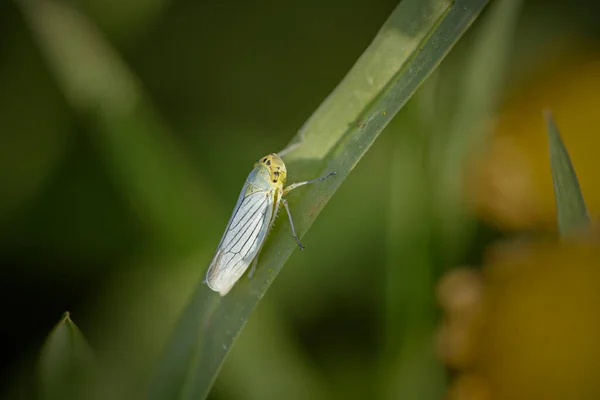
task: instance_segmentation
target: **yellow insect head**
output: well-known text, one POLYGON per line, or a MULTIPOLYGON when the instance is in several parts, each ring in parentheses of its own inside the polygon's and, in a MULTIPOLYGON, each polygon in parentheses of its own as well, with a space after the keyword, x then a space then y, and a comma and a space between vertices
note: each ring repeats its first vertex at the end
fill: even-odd
POLYGON ((284 186, 286 181, 287 175, 287 171, 284 162, 277 154, 273 153, 263 157, 255 163, 255 166, 262 165, 269 171, 270 175, 271 182, 275 185, 282 187, 284 186))

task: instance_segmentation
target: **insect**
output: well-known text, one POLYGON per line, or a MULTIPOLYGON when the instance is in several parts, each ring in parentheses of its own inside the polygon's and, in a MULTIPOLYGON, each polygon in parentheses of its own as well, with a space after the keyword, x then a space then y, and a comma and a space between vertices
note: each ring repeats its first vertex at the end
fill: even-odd
POLYGON ((288 215, 293 235, 301 250, 304 248, 296 233, 289 206, 284 197, 291 191, 301 186, 323 180, 337 173, 332 172, 325 176, 316 179, 295 183, 285 187, 287 171, 281 156, 284 152, 273 153, 263 157, 254 164, 254 168, 248 176, 242 189, 235 207, 207 272, 205 282, 211 290, 218 292, 222 296, 226 295, 245 272, 252 262, 252 267, 249 273, 250 278, 254 272, 258 261, 258 255, 278 213, 280 203, 282 203, 288 215))

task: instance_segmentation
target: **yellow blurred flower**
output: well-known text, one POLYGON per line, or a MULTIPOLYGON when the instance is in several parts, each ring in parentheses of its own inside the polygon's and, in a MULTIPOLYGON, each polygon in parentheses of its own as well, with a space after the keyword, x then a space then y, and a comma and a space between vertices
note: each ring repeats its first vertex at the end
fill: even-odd
POLYGON ((598 106, 600 102, 600 53, 592 53, 589 46, 583 50, 560 51, 553 59, 543 59, 526 80, 512 90, 499 114, 491 123, 492 132, 487 147, 468 168, 467 197, 481 218, 506 230, 537 229, 555 230, 556 216, 545 123, 542 111, 550 108, 572 160, 587 204, 592 215, 600 215, 600 121, 598 117, 598 106))
POLYGON ((466 373, 460 375, 454 380, 450 386, 445 400, 491 400, 488 383, 480 376, 474 373, 466 373))
POLYGON ((445 312, 440 329, 437 336, 437 350, 443 361, 450 367, 458 369, 467 367, 474 362, 477 330, 481 317, 481 305, 482 283, 481 278, 476 271, 464 269, 458 269, 447 274, 438 286, 438 301, 443 307, 445 312))
POLYGON ((543 399, 600 399, 600 289, 600 246, 597 241, 578 243, 570 242, 554 243, 520 244, 515 247, 505 246, 491 254, 480 274, 464 270, 452 271, 443 278, 438 288, 439 300, 445 314, 440 332, 441 356, 448 366, 458 373, 448 394, 448 399, 473 400, 479 399, 500 400, 543 399), (469 292, 478 294, 476 304, 470 304, 471 318, 458 318, 455 304, 469 292), (469 340, 452 340, 448 337, 450 333, 469 340))

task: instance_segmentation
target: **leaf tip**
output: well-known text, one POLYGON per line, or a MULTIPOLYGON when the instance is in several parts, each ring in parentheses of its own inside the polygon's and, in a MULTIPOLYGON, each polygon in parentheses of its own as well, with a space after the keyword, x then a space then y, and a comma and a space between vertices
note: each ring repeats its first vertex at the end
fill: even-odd
POLYGON ((569 236, 571 233, 589 225, 589 215, 583 197, 576 173, 565 145, 562 139, 551 112, 549 109, 544 109, 543 113, 546 121, 548 140, 550 155, 550 164, 554 188, 554 192, 557 210, 557 216, 559 232, 563 236, 569 236))

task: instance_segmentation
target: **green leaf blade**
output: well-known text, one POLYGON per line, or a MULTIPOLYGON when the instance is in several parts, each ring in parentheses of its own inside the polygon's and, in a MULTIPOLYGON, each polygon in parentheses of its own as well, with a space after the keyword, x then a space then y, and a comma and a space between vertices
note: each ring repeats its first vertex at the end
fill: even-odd
POLYGON ((561 138, 558 128, 555 123, 550 111, 546 110, 544 114, 546 121, 548 133, 551 169, 556 203, 558 228, 560 234, 564 237, 581 231, 589 226, 590 222, 589 214, 586 206, 576 174, 567 150, 561 138))
POLYGON ((88 385, 96 367, 93 353, 82 333, 70 318, 70 314, 66 312, 61 320, 50 333, 42 349, 38 365, 42 398, 47 400, 64 399, 80 399, 88 385))
MULTIPOLYGON (((375 39, 341 83, 306 123, 299 134, 305 137, 303 145, 285 159, 293 181, 298 180, 295 174, 300 170, 304 178, 313 178, 337 170, 337 176, 320 183, 296 191, 290 195, 290 203, 300 238, 308 230, 322 209, 386 126, 441 61, 486 5, 487 0, 441 1, 403 0, 394 11, 375 39)), ((276 224, 261 254, 255 276, 251 280, 244 276, 226 297, 221 298, 203 285, 199 285, 183 313, 159 363, 149 391, 149 398, 154 400, 171 399, 199 399, 207 396, 225 358, 251 313, 296 247, 288 223, 276 224)))

